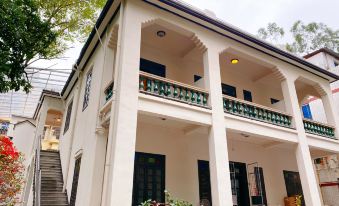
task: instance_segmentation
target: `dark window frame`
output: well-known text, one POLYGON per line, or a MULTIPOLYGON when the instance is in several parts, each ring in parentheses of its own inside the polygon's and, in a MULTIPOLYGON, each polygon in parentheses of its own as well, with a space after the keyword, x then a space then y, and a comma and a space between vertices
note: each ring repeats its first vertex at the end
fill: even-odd
POLYGON ((93 77, 93 68, 92 68, 87 72, 86 79, 86 83, 84 92, 83 107, 82 111, 83 111, 88 107, 89 103, 90 95, 91 85, 93 77))
POLYGON ((222 93, 225 95, 230 96, 236 98, 237 98, 237 94, 236 87, 234 86, 222 83, 221 88, 222 86, 222 93))
POLYGON ((142 71, 148 73, 165 78, 166 78, 166 66, 162 64, 146 59, 142 58, 140 58, 140 63, 139 67, 140 71, 142 71))
POLYGON ((270 98, 271 103, 272 105, 276 103, 280 102, 280 100, 274 98, 270 98))
POLYGON ((79 180, 80 173, 81 167, 81 163, 82 155, 79 155, 79 156, 75 158, 73 178, 71 191, 70 202, 69 206, 75 206, 76 202, 77 192, 79 180))
POLYGON ((73 107, 73 100, 72 98, 68 105, 67 110, 65 121, 63 134, 64 134, 68 131, 70 123, 71 116, 73 107))
POLYGON ((245 101, 247 101, 252 102, 253 100, 252 96, 252 92, 248 90, 243 90, 243 96, 245 101))

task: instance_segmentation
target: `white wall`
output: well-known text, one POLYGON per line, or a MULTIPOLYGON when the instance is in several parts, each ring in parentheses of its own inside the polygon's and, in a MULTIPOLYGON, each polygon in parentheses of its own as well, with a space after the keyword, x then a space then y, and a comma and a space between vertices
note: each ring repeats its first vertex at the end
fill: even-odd
MULTIPOLYGON (((199 203, 199 190, 197 160, 208 160, 208 143, 207 134, 199 133, 194 133, 188 136, 184 134, 182 130, 140 122, 138 124, 136 151, 150 153, 166 155, 166 189, 170 191, 174 196, 188 201, 195 205, 199 203)), ((260 167, 263 167, 268 204, 271 206, 283 206, 283 198, 287 195, 286 192, 283 174, 283 170, 294 171, 298 171, 293 149, 278 149, 280 148, 265 149, 261 146, 250 143, 228 140, 229 149, 229 155, 230 161, 248 163, 258 162, 260 167)))

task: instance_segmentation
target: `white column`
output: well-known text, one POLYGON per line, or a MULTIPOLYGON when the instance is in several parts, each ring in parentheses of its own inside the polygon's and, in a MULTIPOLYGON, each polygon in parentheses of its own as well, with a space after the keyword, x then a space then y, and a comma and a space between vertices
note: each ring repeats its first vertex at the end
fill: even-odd
POLYGON ((296 150, 296 158, 300 175, 305 202, 307 206, 318 206, 322 205, 322 203, 318 186, 316 179, 316 175, 313 169, 313 165, 307 140, 302 118, 301 112, 299 106, 297 95, 295 87, 294 80, 289 79, 282 81, 282 89, 287 111, 292 114, 293 118, 294 125, 298 133, 298 144, 296 150))
POLYGON ((337 108, 336 108, 333 100, 333 96, 332 92, 330 88, 329 88, 325 91, 326 93, 327 94, 321 97, 322 101, 326 115, 326 117, 328 124, 335 127, 335 137, 338 138, 339 138, 339 129, 338 131, 339 125, 339 118, 337 114, 337 108))
POLYGON ((204 75, 206 88, 209 90, 209 102, 212 109, 212 125, 209 130, 209 153, 210 169, 211 187, 213 206, 232 206, 232 195, 229 168, 229 164, 227 142, 222 99, 221 82, 219 60, 219 55, 217 51, 209 48, 204 54, 204 75))
POLYGON ((141 35, 141 24, 137 19, 133 19, 133 13, 128 3, 121 6, 122 13, 121 18, 123 18, 120 27, 118 46, 119 56, 117 70, 117 75, 115 101, 112 105, 111 119, 108 138, 112 138, 111 170, 109 180, 108 200, 106 204, 111 206, 124 205, 132 205, 132 199, 133 180, 135 147, 136 139, 137 117, 138 95, 139 66, 141 35))

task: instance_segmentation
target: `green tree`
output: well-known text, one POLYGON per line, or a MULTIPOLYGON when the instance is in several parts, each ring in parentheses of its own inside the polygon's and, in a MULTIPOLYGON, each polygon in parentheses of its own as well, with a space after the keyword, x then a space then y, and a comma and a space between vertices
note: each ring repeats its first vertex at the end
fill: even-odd
POLYGON ((58 33, 58 38, 64 41, 75 41, 73 40, 84 41, 87 37, 91 31, 96 21, 100 11, 103 7, 107 0, 41 0, 36 0, 42 17, 47 20, 47 22, 51 24, 52 28, 58 33))
MULTIPOLYGON (((299 20, 294 23, 290 30, 291 34, 293 38, 292 42, 284 44, 284 48, 288 51, 295 54, 299 55, 303 55, 311 52, 318 49, 326 47, 336 52, 339 52, 339 30, 335 30, 322 23, 317 23, 313 22, 308 24, 304 24, 303 22, 299 20)), ((267 28, 260 28, 257 35, 259 38, 275 43, 273 40, 282 39, 284 36, 283 28, 279 27, 276 23, 269 23, 267 28)))
POLYGON ((272 42, 276 42, 283 37, 285 33, 283 28, 278 26, 276 23, 268 23, 267 28, 260 28, 258 31, 258 37, 264 40, 266 40, 272 42))
POLYGON ((61 50, 57 43, 57 33, 52 30, 51 25, 41 19, 38 11, 38 7, 33 0, 0 0, 0 26, 1 30, 0 35, 0 93, 8 92, 9 90, 13 90, 17 91, 21 89, 27 92, 32 88, 28 78, 25 68, 31 64, 34 58, 41 59, 47 59, 55 57, 61 50))
POLYGON ((315 50, 326 47, 334 51, 339 52, 339 30, 334 30, 322 23, 317 23, 313 22, 305 25, 302 21, 295 22, 290 30, 293 36, 294 40, 291 44, 286 43, 286 49, 293 53, 302 54, 309 53, 315 50))
POLYGON ((60 57, 70 44, 75 41, 84 41, 90 32, 96 20, 100 10, 106 2, 105 0, 9 0, 0 0, 0 24, 1 28, 0 37, 0 94, 12 90, 17 91, 21 89, 28 93, 32 87, 28 79, 28 76, 25 70, 31 64, 42 59, 51 59, 60 57))

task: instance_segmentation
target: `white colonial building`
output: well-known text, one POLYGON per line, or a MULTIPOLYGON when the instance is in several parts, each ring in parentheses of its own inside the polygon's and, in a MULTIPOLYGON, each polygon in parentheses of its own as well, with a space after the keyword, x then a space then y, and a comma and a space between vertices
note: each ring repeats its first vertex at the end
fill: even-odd
POLYGON ((164 189, 169 190, 174 197, 190 202, 194 205, 237 206, 259 205, 282 206, 286 198, 301 194, 306 206, 319 206, 323 204, 318 181, 312 159, 326 155, 339 153, 339 119, 333 99, 330 83, 339 79, 339 76, 262 41, 247 33, 217 19, 210 12, 205 13, 175 0, 109 0, 103 10, 79 57, 61 94, 47 94, 37 111, 35 117, 37 127, 36 136, 41 142, 44 156, 54 157, 60 153, 60 181, 52 178, 59 177, 59 173, 50 171, 58 166, 47 166, 43 164, 56 164, 57 160, 42 159, 41 167, 35 167, 44 183, 39 187, 39 176, 35 174, 34 198, 36 205, 119 206, 136 206, 148 199, 164 202, 164 189), (310 97, 317 97, 322 100, 323 110, 326 115, 326 122, 318 122, 303 118, 301 108, 310 97), (55 197, 47 183, 66 195, 68 199, 50 200, 55 197), (59 153, 48 154, 52 150, 59 150, 59 153))

